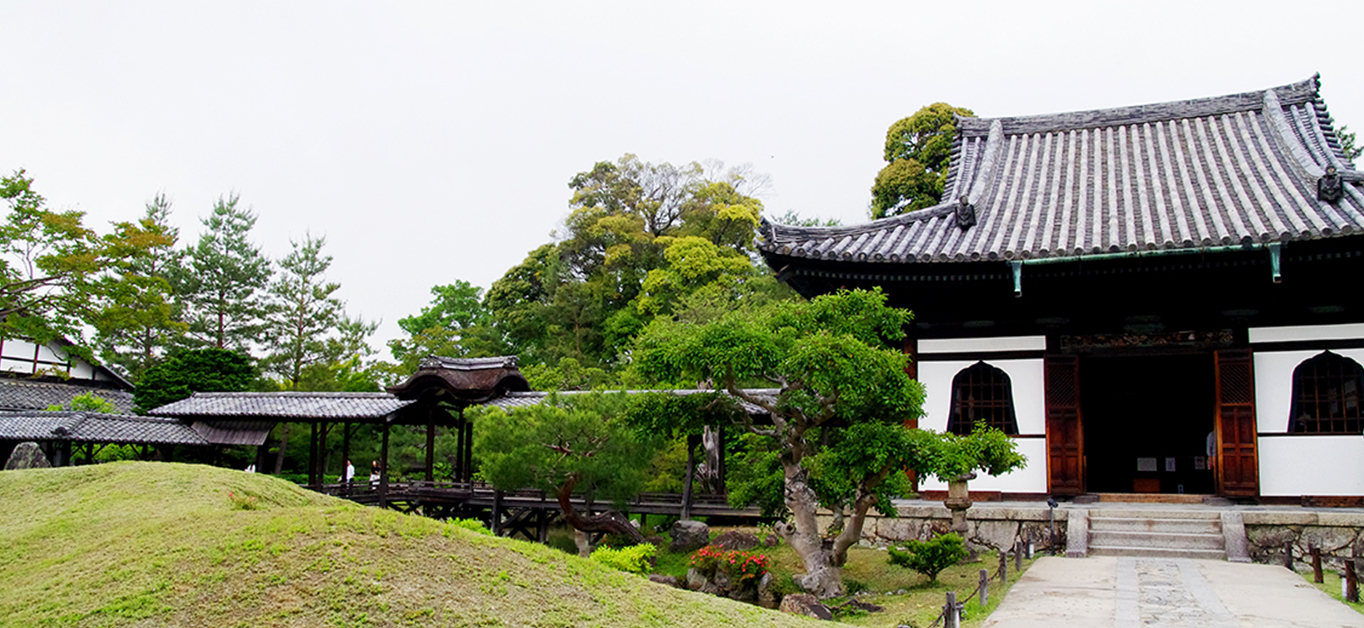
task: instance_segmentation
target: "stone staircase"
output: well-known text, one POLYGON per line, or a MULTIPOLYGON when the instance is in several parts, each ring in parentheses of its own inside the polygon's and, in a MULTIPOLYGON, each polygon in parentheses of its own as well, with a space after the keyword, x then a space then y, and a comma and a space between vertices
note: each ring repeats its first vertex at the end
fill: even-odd
POLYGON ((1077 536, 1072 532, 1067 555, 1118 556, 1228 560, 1228 538, 1232 537, 1232 553, 1238 553, 1234 536, 1245 534, 1238 515, 1230 522, 1231 529, 1224 530, 1223 511, 1193 509, 1096 508, 1088 511, 1087 517, 1073 517, 1072 528, 1087 528, 1077 536), (1088 519, 1085 525, 1077 519, 1088 519), (1085 543, 1077 548, 1076 543, 1085 543))

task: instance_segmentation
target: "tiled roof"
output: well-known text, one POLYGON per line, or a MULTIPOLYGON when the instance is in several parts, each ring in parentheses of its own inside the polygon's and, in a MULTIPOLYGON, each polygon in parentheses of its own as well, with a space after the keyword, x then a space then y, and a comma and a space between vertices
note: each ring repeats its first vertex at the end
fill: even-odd
POLYGON ((66 406, 76 396, 88 393, 92 393, 112 403, 120 412, 131 413, 134 406, 133 395, 128 391, 104 388, 89 387, 65 383, 15 379, 0 377, 0 410, 44 410, 52 405, 66 406))
MULTIPOLYGON (((505 396, 480 404, 504 408, 530 407, 541 404, 547 396, 554 393, 534 391, 536 392, 509 392, 505 396)), ((680 395, 686 395, 718 392, 714 390, 687 389, 688 390, 633 390, 623 391, 629 394, 642 394, 654 392, 663 392, 680 395)), ((780 389, 746 389, 745 392, 775 401, 780 389)), ((740 404, 749 415, 759 415, 766 414, 766 410, 757 406, 740 400, 740 404)), ((568 395, 590 394, 590 391, 562 391, 557 394, 568 395)))
POLYGON ((492 369, 517 369, 519 359, 515 356, 504 356, 481 358, 458 358, 439 356, 428 356, 420 362, 419 369, 434 369, 439 368, 464 371, 492 369))
POLYGON ((148 413, 156 416, 179 417, 268 418, 287 420, 322 419, 372 419, 382 417, 410 404, 386 393, 322 392, 198 392, 188 398, 153 409, 148 413))
POLYGON ((207 441, 187 425, 173 419, 139 416, 67 411, 55 412, 26 412, 0 413, 0 440, 62 441, 108 443, 207 445, 207 441))
POLYGON ((1170 103, 1051 115, 989 119, 961 118, 942 205, 850 227, 798 227, 764 223, 760 247, 766 255, 877 263, 941 262, 1075 257, 1109 253, 1189 249, 1327 238, 1364 232, 1364 178, 1343 155, 1315 77, 1307 81, 1256 92, 1170 103), (1335 167, 1344 181, 1344 196, 1335 202, 1319 202, 1317 185, 1328 167, 1335 167), (955 214, 963 199, 974 211, 976 223, 963 230, 955 214))

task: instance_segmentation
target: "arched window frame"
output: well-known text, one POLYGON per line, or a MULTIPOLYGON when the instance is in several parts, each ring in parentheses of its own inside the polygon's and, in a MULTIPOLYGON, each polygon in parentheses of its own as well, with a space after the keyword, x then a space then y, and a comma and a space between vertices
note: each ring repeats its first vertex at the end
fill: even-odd
POLYGON ((947 431, 959 435, 970 434, 976 422, 984 422, 987 426, 994 427, 1010 435, 1016 435, 1018 431, 1010 378, 1006 372, 983 361, 959 371, 954 377, 952 383, 951 408, 947 431))
POLYGON ((1293 371, 1291 400, 1288 432, 1302 434, 1364 434, 1364 369, 1356 360, 1326 351, 1300 363, 1293 371))

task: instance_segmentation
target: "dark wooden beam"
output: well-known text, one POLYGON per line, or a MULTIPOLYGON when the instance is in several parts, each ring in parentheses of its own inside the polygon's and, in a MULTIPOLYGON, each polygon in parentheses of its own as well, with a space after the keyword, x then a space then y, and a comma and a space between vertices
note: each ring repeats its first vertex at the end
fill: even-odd
POLYGON ((434 404, 427 408, 426 443, 426 456, 425 462, 426 466, 425 479, 428 482, 434 482, 434 463, 435 459, 434 455, 435 439, 435 412, 438 410, 434 404))
POLYGON ((380 475, 378 491, 379 508, 387 508, 387 500, 389 456, 389 424, 385 422, 382 429, 380 475))

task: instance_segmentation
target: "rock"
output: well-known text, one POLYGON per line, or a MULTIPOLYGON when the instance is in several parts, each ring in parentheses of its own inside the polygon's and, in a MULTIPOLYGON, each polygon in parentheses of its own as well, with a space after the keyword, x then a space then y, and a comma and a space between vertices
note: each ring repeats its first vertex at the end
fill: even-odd
POLYGON ((816 597, 810 594, 792 594, 784 597, 780 603, 779 610, 786 613, 807 616, 825 620, 832 620, 833 616, 829 609, 818 601, 816 597))
POLYGON ((709 544, 709 528, 706 524, 695 521, 679 521, 674 523, 671 529, 672 542, 669 548, 669 552, 681 553, 694 551, 709 544))
POLYGON ((758 547, 759 541, 756 535, 735 530, 731 530, 720 535, 710 542, 711 546, 717 547, 727 550, 738 550, 747 551, 758 547))
POLYGON ((50 468, 51 465, 37 444, 33 442, 22 442, 15 447, 4 468, 6 470, 16 470, 42 468, 50 468))
POLYGON ((780 537, 775 534, 768 534, 764 541, 764 546, 769 548, 774 547, 780 544, 780 537))
POLYGON ((757 602, 760 607, 771 609, 777 609, 779 605, 779 601, 778 597, 773 589, 773 578, 770 572, 763 575, 758 584, 757 591, 757 602))
POLYGON ((673 576, 657 574, 649 574, 648 579, 652 582, 669 586, 676 588, 686 588, 682 582, 677 578, 673 576))
POLYGON ((649 535, 645 537, 645 543, 653 545, 657 547, 661 548, 668 542, 662 536, 658 535, 649 535))
POLYGON ((853 609, 865 611, 871 613, 885 611, 884 607, 875 604, 854 599, 851 599, 839 607, 843 609, 853 609))
POLYGON ((685 587, 690 590, 695 591, 700 591, 707 582, 707 580, 699 571, 694 568, 689 568, 686 574, 685 581, 685 587))

